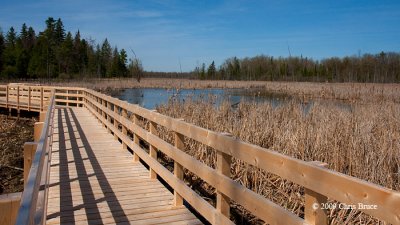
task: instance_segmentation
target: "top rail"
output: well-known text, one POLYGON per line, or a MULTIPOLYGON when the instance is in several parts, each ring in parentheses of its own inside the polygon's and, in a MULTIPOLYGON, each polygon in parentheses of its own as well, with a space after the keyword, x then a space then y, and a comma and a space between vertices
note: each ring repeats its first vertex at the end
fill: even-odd
POLYGON ((53 90, 51 100, 46 112, 46 116, 41 134, 36 149, 28 177, 21 199, 20 210, 19 208, 16 224, 22 225, 33 224, 43 224, 46 217, 46 208, 48 185, 48 172, 50 168, 51 150, 51 140, 53 131, 53 120, 55 104, 53 90))

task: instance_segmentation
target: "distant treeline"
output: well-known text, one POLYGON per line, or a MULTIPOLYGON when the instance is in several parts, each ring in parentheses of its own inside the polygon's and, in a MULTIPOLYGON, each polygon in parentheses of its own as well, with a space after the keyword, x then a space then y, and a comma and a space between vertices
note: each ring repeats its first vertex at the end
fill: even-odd
POLYGON ((209 66, 204 63, 188 73, 143 71, 140 59, 128 59, 127 52, 123 49, 119 50, 111 45, 106 38, 100 45, 93 40, 81 38, 79 30, 74 34, 65 31, 63 23, 61 19, 56 20, 50 17, 45 21, 46 25, 45 30, 37 34, 33 28, 23 24, 19 33, 12 27, 4 34, 0 31, 0 79, 19 79, 58 78, 67 79, 125 77, 135 77, 139 79, 143 77, 172 78, 208 79, 231 80, 260 80, 283 81, 314 81, 353 82, 400 82, 400 53, 392 52, 382 52, 378 54, 365 54, 361 56, 353 56, 340 58, 334 57, 321 60, 315 60, 305 57, 276 57, 262 55, 254 57, 240 59, 236 57, 226 59, 218 68, 213 61, 209 66))
POLYGON ((355 56, 339 58, 335 57, 324 59, 319 61, 304 57, 290 57, 284 58, 282 57, 276 58, 269 56, 262 55, 254 57, 240 59, 235 57, 226 59, 224 63, 217 68, 214 62, 207 66, 203 63, 202 65, 195 68, 194 73, 197 78, 202 79, 250 80, 294 81, 322 81, 345 82, 400 82, 400 54, 393 52, 382 52, 378 54, 365 54, 359 57, 355 56))
POLYGON ((115 77, 140 76, 142 72, 142 67, 140 62, 137 58, 128 60, 127 52, 123 49, 119 50, 116 46, 112 47, 106 38, 101 44, 97 44, 92 40, 82 39, 79 31, 76 32, 74 36, 69 32, 65 32, 63 23, 61 19, 56 20, 50 17, 45 21, 47 29, 37 35, 33 28, 23 24, 19 33, 12 27, 4 34, 0 31, 0 77, 8 79, 52 78, 71 78, 94 77, 115 77))

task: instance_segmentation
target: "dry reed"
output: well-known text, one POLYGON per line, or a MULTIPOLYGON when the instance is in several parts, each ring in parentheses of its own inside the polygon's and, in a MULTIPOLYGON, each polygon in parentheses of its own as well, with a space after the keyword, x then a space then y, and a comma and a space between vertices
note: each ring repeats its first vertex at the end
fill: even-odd
POLYGON ((32 141, 33 135, 33 126, 34 120, 30 119, 26 120, 11 119, 4 115, 0 114, 0 194, 5 193, 9 193, 21 191, 23 190, 23 144, 28 141, 32 141))
MULTIPOLYGON (((275 108, 269 104, 241 103, 234 109, 227 101, 216 108, 212 101, 190 100, 184 102, 172 101, 165 105, 158 107, 158 112, 177 118, 182 118, 186 121, 211 130, 230 133, 242 140, 306 161, 312 161, 316 160, 328 163, 330 169, 381 185, 400 192, 400 105, 390 102, 375 104, 352 104, 351 109, 340 107, 334 104, 320 104, 316 102, 312 108, 306 114, 302 104, 295 100, 275 108)), ((279 177, 248 165, 238 160, 234 160, 231 170, 233 179, 300 216, 304 216, 304 189, 279 177)), ((329 211, 331 224, 378 223, 378 221, 355 210, 341 210, 337 209, 329 211)), ((185 151, 210 166, 215 167, 215 150, 187 138, 185 151)), ((172 143, 172 136, 162 129, 163 138, 172 143)), ((213 190, 207 184, 201 183, 202 188, 212 194, 213 190)), ((235 210, 241 212, 240 207, 233 206, 235 210)), ((251 223, 258 223, 256 219, 251 223)), ((235 222, 240 223, 236 218, 235 222)))

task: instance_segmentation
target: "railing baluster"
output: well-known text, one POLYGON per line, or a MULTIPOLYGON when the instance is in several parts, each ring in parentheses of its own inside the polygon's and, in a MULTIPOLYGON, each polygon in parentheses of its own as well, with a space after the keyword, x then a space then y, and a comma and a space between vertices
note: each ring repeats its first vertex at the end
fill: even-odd
MULTIPOLYGON (((327 197, 311 190, 306 188, 305 189, 305 221, 307 224, 314 225, 324 225, 328 224, 327 211, 326 209, 323 209, 323 204, 327 204, 327 197)), ((322 167, 327 167, 326 163, 315 161, 313 161, 309 163, 322 167)))
MULTIPOLYGON (((175 147, 181 150, 184 150, 185 146, 184 141, 184 137, 182 134, 175 132, 174 133, 175 143, 175 147)), ((174 162, 174 174, 177 179, 183 180, 184 176, 183 166, 177 162, 175 160, 174 162)), ((181 195, 174 190, 174 206, 182 206, 183 204, 183 199, 181 195)))
MULTIPOLYGON (((229 155, 220 151, 217 151, 217 166, 216 168, 218 172, 230 178, 231 176, 231 169, 230 171, 232 161, 232 157, 229 155)), ((230 198, 219 191, 217 189, 217 200, 216 207, 219 212, 229 218, 230 216, 230 198)), ((232 135, 228 133, 223 133, 223 135, 229 136, 231 137, 232 135)))
MULTIPOLYGON (((150 147, 149 152, 151 158, 157 159, 157 150, 150 142, 150 147)), ((151 121, 150 122, 149 126, 150 125, 149 129, 151 134, 156 135, 157 135, 157 131, 156 128, 157 124, 155 122, 151 121)), ((150 178, 152 179, 156 179, 157 177, 157 175, 155 171, 151 168, 150 169, 150 178)))

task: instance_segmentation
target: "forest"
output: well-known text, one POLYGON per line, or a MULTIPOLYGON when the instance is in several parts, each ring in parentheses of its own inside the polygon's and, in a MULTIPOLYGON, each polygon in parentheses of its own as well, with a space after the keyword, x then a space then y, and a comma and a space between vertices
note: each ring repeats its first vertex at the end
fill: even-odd
POLYGON ((361 56, 333 57, 320 60, 314 60, 303 56, 297 57, 277 57, 262 55, 240 59, 236 57, 228 58, 217 68, 214 61, 208 66, 204 63, 200 66, 196 67, 193 73, 198 79, 246 80, 285 81, 301 81, 324 82, 358 82, 379 83, 400 82, 400 54, 395 52, 382 52, 378 54, 365 54, 361 56))
POLYGON ((34 29, 23 24, 19 32, 12 27, 5 33, 0 31, 0 79, 28 79, 45 78, 49 79, 56 78, 66 79, 128 77, 135 77, 139 80, 143 77, 176 78, 185 78, 215 80, 254 80, 277 81, 303 81, 326 82, 376 82, 381 83, 400 82, 400 52, 382 52, 375 54, 366 54, 354 56, 338 57, 332 57, 319 60, 301 56, 276 57, 265 55, 242 58, 232 57, 225 60, 221 65, 217 66, 214 61, 208 65, 203 63, 190 72, 165 72, 143 71, 142 62, 137 58, 129 58, 125 49, 120 49, 116 46, 112 46, 106 38, 102 43, 97 43, 93 40, 82 38, 79 30, 73 35, 70 31, 66 32, 62 20, 50 17, 45 21, 46 27, 44 31, 36 33, 34 29))
POLYGON ((140 75, 142 68, 141 63, 139 59, 128 59, 127 52, 123 49, 119 50, 117 46, 113 47, 106 38, 101 44, 96 44, 94 40, 81 38, 79 29, 74 35, 70 32, 65 31, 62 20, 50 17, 45 21, 46 25, 45 30, 37 34, 33 28, 28 26, 24 23, 18 33, 12 26, 6 34, 0 33, 0 77, 4 79, 11 79, 60 78, 66 79, 71 78, 94 77, 100 78, 107 77, 123 77, 135 75, 140 75))

